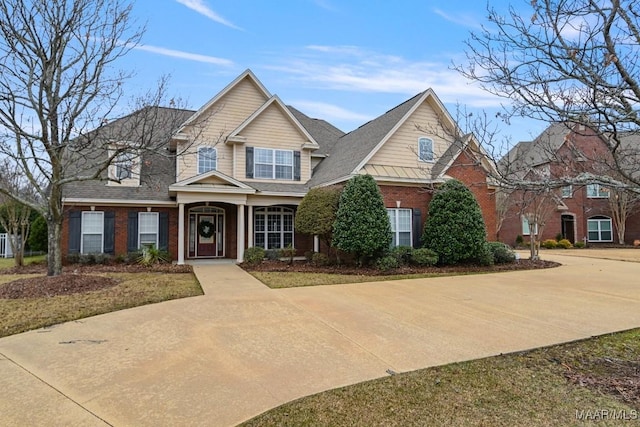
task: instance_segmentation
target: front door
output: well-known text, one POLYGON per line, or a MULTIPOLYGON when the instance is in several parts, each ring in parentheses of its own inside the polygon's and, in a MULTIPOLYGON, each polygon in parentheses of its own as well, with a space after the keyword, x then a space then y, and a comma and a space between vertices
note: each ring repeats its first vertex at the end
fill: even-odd
POLYGON ((575 217, 572 215, 561 215, 561 227, 562 227, 561 231, 563 238, 568 240, 572 243, 575 243, 575 217))
POLYGON ((225 217, 223 209, 212 207, 193 208, 189 216, 189 248, 188 255, 191 258, 204 257, 224 257, 224 229, 225 217))

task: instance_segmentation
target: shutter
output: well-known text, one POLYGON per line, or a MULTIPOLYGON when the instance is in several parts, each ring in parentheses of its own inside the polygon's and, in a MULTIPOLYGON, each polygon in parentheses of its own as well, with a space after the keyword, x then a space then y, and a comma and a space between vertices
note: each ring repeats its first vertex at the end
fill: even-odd
POLYGON ((74 211, 69 211, 68 218, 69 231, 68 238, 68 253, 80 253, 81 239, 81 211, 73 210, 74 211))
POLYGON ((103 250, 105 254, 115 254, 115 211, 105 211, 104 214, 104 248, 103 250))
POLYGON ((253 178, 254 176, 254 148, 252 147, 246 147, 246 178, 253 178))
POLYGON ((301 155, 300 151, 294 151, 294 180, 299 181, 301 180, 301 155))
POLYGON ((422 226, 421 209, 413 209, 412 223, 413 243, 413 247, 416 248, 422 247, 421 246, 422 226))
POLYGON ((164 251, 168 251, 169 231, 169 216, 168 212, 159 212, 159 235, 158 239, 159 243, 159 249, 164 251))
POLYGON ((138 251, 138 211, 129 211, 128 215, 127 234, 127 252, 134 252, 138 251))

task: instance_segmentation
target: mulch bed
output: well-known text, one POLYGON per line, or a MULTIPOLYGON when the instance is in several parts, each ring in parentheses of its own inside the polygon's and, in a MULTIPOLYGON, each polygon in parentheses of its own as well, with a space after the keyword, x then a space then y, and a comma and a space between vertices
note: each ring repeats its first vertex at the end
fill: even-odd
POLYGON ((94 275, 98 273, 137 273, 144 272, 167 273, 189 273, 193 271, 190 265, 160 264, 148 267, 136 264, 88 265, 73 264, 64 267, 62 275, 50 277, 46 277, 46 264, 32 264, 24 266, 0 270, 0 274, 42 274, 43 276, 19 279, 0 286, 0 299, 41 298, 95 291, 116 286, 119 282, 111 278, 94 275))
POLYGON ((640 409, 640 361, 621 360, 608 358, 600 358, 584 363, 583 367, 573 367, 566 365, 567 371, 564 376, 572 383, 580 386, 598 390, 604 393, 616 396, 626 403, 637 409, 640 409))
POLYGON ((372 266, 358 267, 351 265, 341 265, 317 266, 305 261, 295 261, 290 265, 285 262, 276 260, 265 261, 260 264, 253 266, 241 264, 241 267, 248 271, 271 272, 296 272, 319 273, 374 276, 395 274, 399 275, 416 274, 455 274, 493 272, 527 270, 548 268, 560 266, 559 263, 544 260, 532 261, 527 259, 508 264, 499 264, 492 266, 464 265, 433 267, 406 266, 388 271, 381 271, 372 266))

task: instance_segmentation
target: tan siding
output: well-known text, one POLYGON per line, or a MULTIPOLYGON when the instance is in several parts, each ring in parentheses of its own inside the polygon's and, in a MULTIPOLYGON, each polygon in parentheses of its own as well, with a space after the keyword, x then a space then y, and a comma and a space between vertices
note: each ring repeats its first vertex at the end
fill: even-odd
POLYGON ((437 134, 441 135, 445 132, 439 130, 435 132, 431 129, 440 129, 438 118, 433 108, 427 103, 423 103, 400 127, 368 162, 371 165, 378 165, 397 166, 407 168, 416 168, 420 169, 424 172, 430 172, 432 163, 418 161, 417 155, 418 141, 419 137, 427 137, 433 139, 435 160, 442 156, 450 144, 437 134), (420 126, 423 130, 417 130, 416 125, 420 126))
MULTIPOLYGON (((197 146, 202 145, 215 145, 218 150, 218 171, 232 177, 233 171, 233 148, 224 144, 224 138, 235 129, 268 100, 257 87, 248 78, 241 81, 204 113, 202 117, 210 117, 199 125, 192 126, 187 131, 196 140, 178 162, 178 181, 197 175, 197 146)), ((183 151, 187 145, 183 145, 183 151)))
MULTIPOLYGON (((238 170, 238 175, 237 179, 246 180, 245 149, 246 146, 301 151, 301 184, 310 179, 310 150, 301 150, 301 146, 308 140, 285 115, 285 114, 276 104, 272 104, 258 117, 241 132, 241 136, 246 137, 247 140, 243 147, 238 147, 237 160, 238 170)), ((259 180, 266 182, 279 182, 274 180, 259 180)), ((293 181, 281 181, 290 183, 293 181)))

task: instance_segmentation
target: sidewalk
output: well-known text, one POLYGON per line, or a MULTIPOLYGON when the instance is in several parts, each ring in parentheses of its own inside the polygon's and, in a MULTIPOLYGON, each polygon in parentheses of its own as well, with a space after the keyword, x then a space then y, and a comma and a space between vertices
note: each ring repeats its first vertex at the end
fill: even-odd
POLYGON ((114 425, 118 426, 233 425, 283 403, 310 394, 387 375, 388 368, 398 372, 552 344, 640 326, 640 263, 581 258, 554 253, 547 256, 565 263, 564 267, 535 271, 274 290, 269 289, 234 265, 195 266, 206 296, 171 301, 108 314, 0 339, 0 425, 91 426, 114 425))

